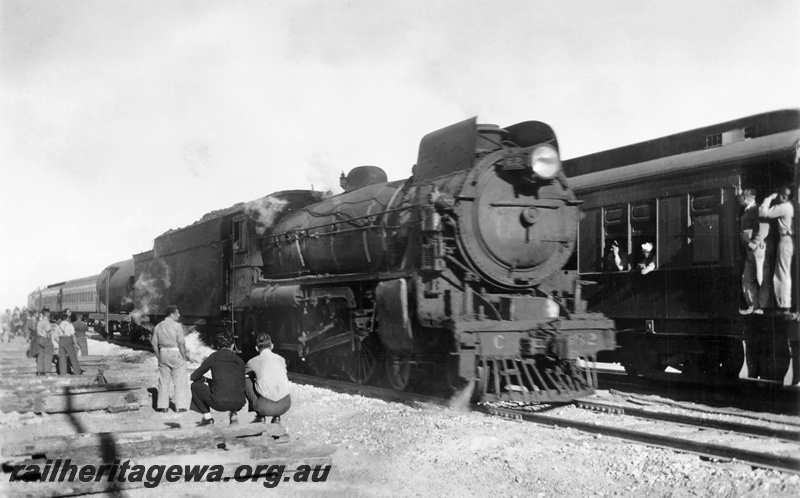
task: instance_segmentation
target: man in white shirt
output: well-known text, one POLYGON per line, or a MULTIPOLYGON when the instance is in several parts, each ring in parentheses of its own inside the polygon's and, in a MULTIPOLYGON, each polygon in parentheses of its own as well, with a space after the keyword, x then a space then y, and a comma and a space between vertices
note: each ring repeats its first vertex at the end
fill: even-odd
POLYGON ((59 338, 58 361, 58 369, 59 375, 66 375, 68 372, 67 357, 71 364, 74 375, 82 375, 82 369, 79 362, 76 348, 77 344, 74 327, 66 313, 63 313, 60 321, 57 326, 57 330, 59 338))
POLYGON ((794 246, 793 239, 793 226, 794 207, 790 201, 791 189, 787 187, 781 187, 778 191, 765 198, 759 209, 759 216, 770 219, 776 219, 779 237, 773 282, 773 286, 777 305, 785 315, 790 316, 790 309, 792 305, 792 286, 791 269, 794 246), (772 200, 778 200, 772 206, 772 200))
POLYGON ((245 371, 246 375, 253 373, 253 378, 247 377, 245 384, 245 394, 250 406, 250 411, 255 411, 257 416, 254 422, 265 422, 267 416, 272 416, 272 423, 279 423, 281 415, 285 414, 291 406, 291 385, 288 379, 286 365, 284 358, 272 352, 273 346, 271 338, 268 334, 262 333, 256 337, 256 349, 260 354, 247 362, 245 371))
POLYGON ((168 411, 169 403, 169 387, 171 383, 174 387, 174 403, 176 412, 187 412, 191 397, 187 375, 187 357, 183 327, 180 322, 180 312, 177 306, 172 305, 165 308, 165 318, 156 326, 151 339, 152 346, 158 360, 159 379, 158 384, 157 411, 163 413, 168 411))

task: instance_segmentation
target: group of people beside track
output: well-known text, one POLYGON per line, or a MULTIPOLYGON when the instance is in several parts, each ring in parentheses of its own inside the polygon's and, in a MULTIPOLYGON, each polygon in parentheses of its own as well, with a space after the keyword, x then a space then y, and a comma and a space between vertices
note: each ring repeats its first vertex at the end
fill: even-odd
POLYGON ((48 375, 52 373, 54 359, 56 359, 56 367, 59 375, 82 375, 83 371, 78 356, 88 355, 88 341, 86 336, 88 329, 88 324, 84 321, 81 313, 72 313, 68 308, 51 320, 51 314, 49 309, 45 308, 40 312, 30 311, 26 326, 30 345, 27 353, 28 357, 35 358, 37 366, 36 376, 48 375))
POLYGON ((6 309, 4 313, 0 314, 0 329, 1 333, 0 338, 0 342, 11 342, 12 339, 25 336, 28 317, 28 313, 26 312, 26 308, 15 307, 12 314, 11 309, 6 309))
POLYGON ((210 410, 229 412, 229 424, 238 424, 238 412, 248 402, 249 410, 257 413, 254 422, 266 422, 268 417, 272 423, 278 423, 291 406, 291 389, 285 361, 282 357, 272 352, 273 346, 270 336, 264 332, 256 336, 256 350, 258 354, 246 363, 234 351, 234 336, 228 331, 218 334, 216 338, 217 350, 206 358, 190 377, 192 382, 190 388, 186 378, 188 358, 183 327, 180 322, 180 310, 175 306, 168 306, 165 311, 168 316, 155 327, 151 342, 158 361, 159 377, 156 410, 163 413, 168 411, 170 385, 174 391, 173 401, 176 412, 185 412, 190 408, 203 416, 198 426, 215 424, 210 410), (211 379, 207 381, 205 376, 210 371, 211 379))
POLYGON ((17 337, 29 342, 27 357, 35 359, 37 366, 36 374, 40 376, 52 374, 55 368, 59 375, 81 375, 82 371, 78 357, 88 355, 88 343, 87 339, 88 325, 84 320, 81 313, 73 313, 68 309, 52 318, 49 309, 45 308, 40 311, 28 310, 24 308, 7 309, 0 317, 2 324, 2 342, 10 342, 17 337))

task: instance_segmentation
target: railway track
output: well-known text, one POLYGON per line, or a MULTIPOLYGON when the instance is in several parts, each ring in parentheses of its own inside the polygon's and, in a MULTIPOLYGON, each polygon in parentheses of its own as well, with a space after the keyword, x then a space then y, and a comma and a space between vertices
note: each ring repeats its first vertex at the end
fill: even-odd
POLYGON ((492 415, 549 426, 567 427, 589 433, 601 435, 697 455, 710 459, 733 460, 753 466, 800 474, 800 434, 795 426, 789 429, 711 419, 707 417, 658 412, 580 399, 574 403, 575 407, 593 410, 597 414, 587 421, 574 414, 554 415, 534 412, 528 407, 512 408, 495 405, 484 405, 481 410, 492 415), (768 448, 768 451, 757 450, 753 447, 768 448))
POLYGON ((692 403, 702 406, 711 406, 715 413, 722 411, 727 407, 732 407, 747 411, 800 416, 800 389, 796 386, 790 386, 767 380, 744 378, 716 385, 699 385, 682 379, 680 374, 673 374, 673 379, 630 378, 622 371, 598 371, 599 389, 639 395, 663 394, 672 399, 682 401, 684 405, 692 403))
MULTIPOLYGON (((708 459, 733 460, 753 466, 800 474, 800 431, 795 424, 777 428, 774 424, 753 424, 709 418, 708 414, 690 415, 656 411, 591 400, 577 400, 569 406, 582 409, 584 419, 587 415, 586 410, 591 410, 590 421, 568 414, 553 415, 553 411, 564 411, 565 405, 537 405, 511 408, 498 405, 469 405, 474 411, 500 417, 555 427, 567 427, 585 432, 697 455, 708 459), (768 447, 769 451, 754 450, 753 446, 768 447), (619 422, 624 418, 625 424, 619 422)), ((389 388, 365 385, 292 373, 289 378, 295 382, 328 388, 341 392, 359 394, 397 402, 430 404, 440 406, 452 407, 458 400, 420 394, 395 391, 389 388)))
MULTIPOLYGON (((788 422, 781 428, 762 423, 754 424, 728 421, 709 418, 713 410, 706 410, 698 416, 654 411, 617 404, 613 404, 588 400, 578 400, 571 406, 594 412, 592 420, 583 420, 573 417, 551 414, 555 411, 563 409, 565 405, 535 405, 531 407, 510 407, 498 405, 467 405, 464 394, 450 397, 409 392, 399 392, 390 388, 371 385, 360 385, 345 381, 289 372, 290 379, 294 382, 326 388, 345 393, 356 394, 409 404, 426 404, 445 407, 467 407, 475 411, 509 419, 531 422, 549 426, 567 427, 585 432, 697 455, 710 459, 733 460, 754 466, 800 474, 800 424, 788 422), (769 447, 770 451, 754 450, 752 446, 769 447), (629 427, 620 426, 620 419, 624 417, 629 427)), ((731 415, 747 418, 747 413, 731 415)))

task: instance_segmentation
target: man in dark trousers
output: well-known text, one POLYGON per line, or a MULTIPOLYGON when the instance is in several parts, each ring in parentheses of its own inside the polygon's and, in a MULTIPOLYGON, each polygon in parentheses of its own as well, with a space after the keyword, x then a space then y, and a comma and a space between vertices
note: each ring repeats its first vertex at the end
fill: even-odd
POLYGON ((288 379, 286 364, 284 358, 272 352, 273 344, 268 334, 262 333, 256 337, 256 349, 259 354, 246 363, 246 372, 254 377, 245 380, 245 393, 250 405, 251 411, 255 411, 257 416, 254 422, 265 422, 267 416, 272 417, 271 423, 279 423, 281 415, 285 414, 291 406, 291 385, 288 379))
POLYGON ((53 355, 54 350, 50 332, 51 327, 50 320, 50 312, 48 308, 44 308, 41 313, 41 317, 37 323, 36 330, 37 335, 36 339, 37 343, 37 375, 46 375, 51 373, 53 355))
POLYGON ((65 313, 60 316, 60 321, 57 325, 58 335, 59 335, 58 370, 59 375, 66 375, 68 372, 68 358, 74 375, 82 375, 82 370, 76 352, 77 341, 75 335, 75 330, 68 315, 65 313))
POLYGON ((198 426, 214 424, 214 420, 210 413, 210 409, 230 412, 230 424, 238 424, 237 412, 245 405, 245 364, 241 358, 232 351, 234 342, 233 334, 229 332, 222 332, 216 338, 218 350, 210 355, 191 375, 192 384, 191 389, 192 394, 191 405, 192 410, 202 414, 203 418, 198 426), (213 378, 209 383, 204 382, 203 375, 210 370, 213 378))
POLYGON ((753 314, 763 314, 764 309, 771 307, 772 287, 772 280, 769 276, 771 265, 771 248, 767 247, 770 228, 768 219, 760 218, 758 212, 759 208, 756 199, 757 193, 755 189, 749 188, 744 190, 740 196, 739 201, 744 208, 740 223, 740 237, 745 253, 745 261, 742 276, 742 287, 747 308, 738 311, 743 315, 753 314))
POLYGON ((88 343, 86 335, 88 331, 88 324, 82 320, 82 313, 75 313, 72 318, 73 320, 73 325, 75 332, 75 338, 80 351, 80 356, 88 356, 88 343))
POLYGON ((29 310, 29 317, 27 321, 27 326, 28 338, 30 342, 28 353, 28 357, 32 358, 36 358, 38 353, 37 344, 37 329, 38 313, 34 310, 29 310))

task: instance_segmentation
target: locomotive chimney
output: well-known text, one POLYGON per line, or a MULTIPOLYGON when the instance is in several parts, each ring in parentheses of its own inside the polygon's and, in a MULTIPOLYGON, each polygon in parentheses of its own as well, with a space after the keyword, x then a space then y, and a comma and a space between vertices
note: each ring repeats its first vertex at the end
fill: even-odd
POLYGON ((508 138, 509 134, 507 131, 494 124, 480 124, 477 126, 478 134, 479 132, 476 147, 477 152, 483 152, 497 149, 500 145, 502 141, 508 138))

